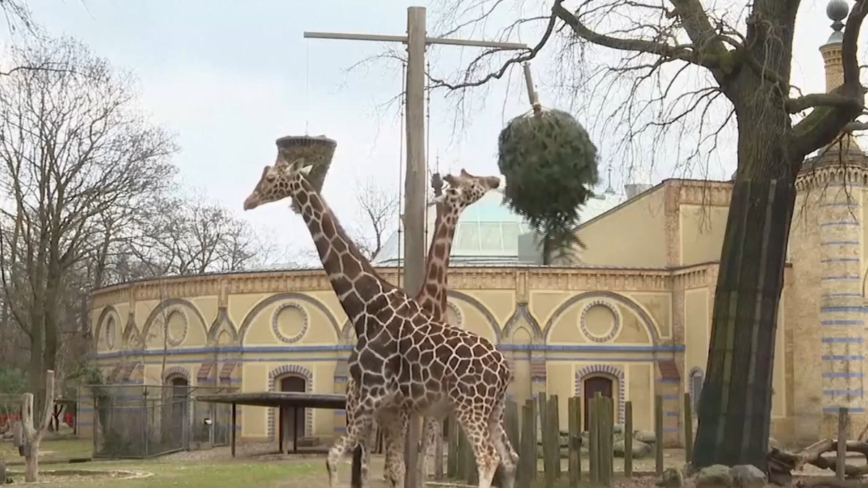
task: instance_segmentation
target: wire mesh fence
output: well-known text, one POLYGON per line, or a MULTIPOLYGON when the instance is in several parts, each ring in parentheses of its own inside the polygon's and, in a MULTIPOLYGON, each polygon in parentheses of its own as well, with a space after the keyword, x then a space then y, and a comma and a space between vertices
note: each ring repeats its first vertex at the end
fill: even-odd
POLYGON ((231 392, 236 388, 212 387, 197 387, 174 385, 164 386, 123 384, 119 385, 103 385, 93 387, 95 417, 94 444, 93 454, 95 458, 147 458, 189 449, 191 441, 200 442, 227 443, 230 417, 219 408, 212 408, 210 404, 196 401, 196 394, 211 394, 231 392))

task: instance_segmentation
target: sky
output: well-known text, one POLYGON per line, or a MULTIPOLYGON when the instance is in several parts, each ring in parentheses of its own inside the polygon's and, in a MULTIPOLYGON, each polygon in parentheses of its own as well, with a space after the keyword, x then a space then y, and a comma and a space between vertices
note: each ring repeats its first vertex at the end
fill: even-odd
MULTIPOLYGON (((403 35, 406 30, 406 7, 428 5, 423 0, 335 0, 331 2, 291 0, 28 0, 35 19, 53 35, 70 34, 119 67, 132 70, 138 78, 139 99, 154 121, 176 133, 181 152, 175 157, 182 183, 208 195, 287 247, 313 248, 302 221, 281 202, 243 213, 242 202, 257 183, 263 166, 275 161, 275 139, 288 135, 325 135, 337 141, 337 151, 322 193, 347 229, 357 228, 360 218, 354 192, 358 182, 374 177, 386 191, 398 191, 401 161, 399 104, 388 102, 401 93, 401 65, 396 60, 384 60, 350 71, 351 66, 388 48, 382 43, 302 38, 304 30, 403 35)), ((461 167, 478 174, 497 174, 497 136, 508 120, 530 109, 519 69, 506 80, 496 81, 467 100, 464 113, 456 112, 456 98, 441 91, 433 93, 430 104, 429 166, 456 173, 461 167), (464 123, 456 128, 456 117, 464 123)), ((823 2, 803 0, 797 23, 793 83, 808 91, 823 91, 822 59, 818 50, 831 33, 823 2)), ((595 140, 600 152, 603 180, 609 179, 605 168, 613 167, 612 185, 618 188, 625 182, 655 183, 681 174, 677 160, 627 175, 606 141, 595 140)), ((550 106, 569 106, 578 120, 585 123, 596 117, 546 83, 556 58, 548 54, 533 65, 539 95, 550 106)), ((441 76, 453 74, 480 50, 448 46, 430 49, 431 72, 441 76)), ((721 148, 721 162, 707 171, 710 178, 723 179, 735 170, 731 140, 721 148)), ((442 15, 433 4, 429 10, 429 35, 437 35, 442 15)), ((526 31, 509 40, 534 44, 538 32, 526 31)), ((473 31, 474 39, 490 37, 495 28, 473 31)))

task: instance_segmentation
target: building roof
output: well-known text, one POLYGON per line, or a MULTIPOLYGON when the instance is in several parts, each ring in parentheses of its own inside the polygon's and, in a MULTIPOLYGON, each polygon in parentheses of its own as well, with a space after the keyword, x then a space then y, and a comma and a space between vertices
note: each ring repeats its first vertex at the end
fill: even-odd
MULTIPOLYGON (((518 236, 531 232, 530 227, 524 218, 513 211, 503 202, 503 193, 499 191, 491 191, 480 200, 463 211, 459 219, 454 238, 450 258, 450 265, 476 265, 515 264, 520 263, 519 256, 518 236)), ((374 266, 397 266, 403 257, 403 233, 395 232, 387 240, 373 261, 374 266)), ((623 195, 606 192, 590 199, 580 213, 582 221, 588 220, 611 209, 624 200, 623 195)), ((436 219, 436 208, 432 206, 427 211, 427 238, 426 249, 430 246, 436 219)))

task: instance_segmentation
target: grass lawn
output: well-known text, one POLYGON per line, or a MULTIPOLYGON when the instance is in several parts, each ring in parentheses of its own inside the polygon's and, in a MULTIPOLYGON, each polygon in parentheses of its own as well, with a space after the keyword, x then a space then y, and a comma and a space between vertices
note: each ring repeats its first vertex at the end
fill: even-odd
MULTIPOLYGON (((57 487, 166 487, 236 487, 327 486, 324 462, 319 459, 236 462, 168 462, 159 460, 103 462, 67 465, 42 466, 39 485, 57 487), (117 474, 118 471, 135 472, 145 476, 129 479, 126 473, 117 474), (60 476, 51 475, 54 470, 65 472, 60 476)), ((15 482, 12 486, 23 485, 23 466, 10 467, 15 482)), ((348 481, 348 468, 341 481, 348 481)))
MULTIPOLYGON (((40 451, 42 454, 41 460, 51 461, 52 460, 65 460, 71 458, 87 458, 91 457, 93 448, 93 441, 90 439, 78 439, 73 437, 65 438, 44 440, 41 444, 40 451)), ((19 456, 18 449, 13 446, 12 442, 0 442, 0 457, 4 458, 8 464, 16 465, 24 462, 23 457, 19 456)))

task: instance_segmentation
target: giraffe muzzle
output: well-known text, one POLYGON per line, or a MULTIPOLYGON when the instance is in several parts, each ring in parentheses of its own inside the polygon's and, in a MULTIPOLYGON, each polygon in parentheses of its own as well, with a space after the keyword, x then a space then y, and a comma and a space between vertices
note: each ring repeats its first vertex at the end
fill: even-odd
POLYGON ((244 209, 245 211, 249 210, 254 209, 260 204, 260 200, 258 194, 255 192, 248 196, 244 203, 244 209))

